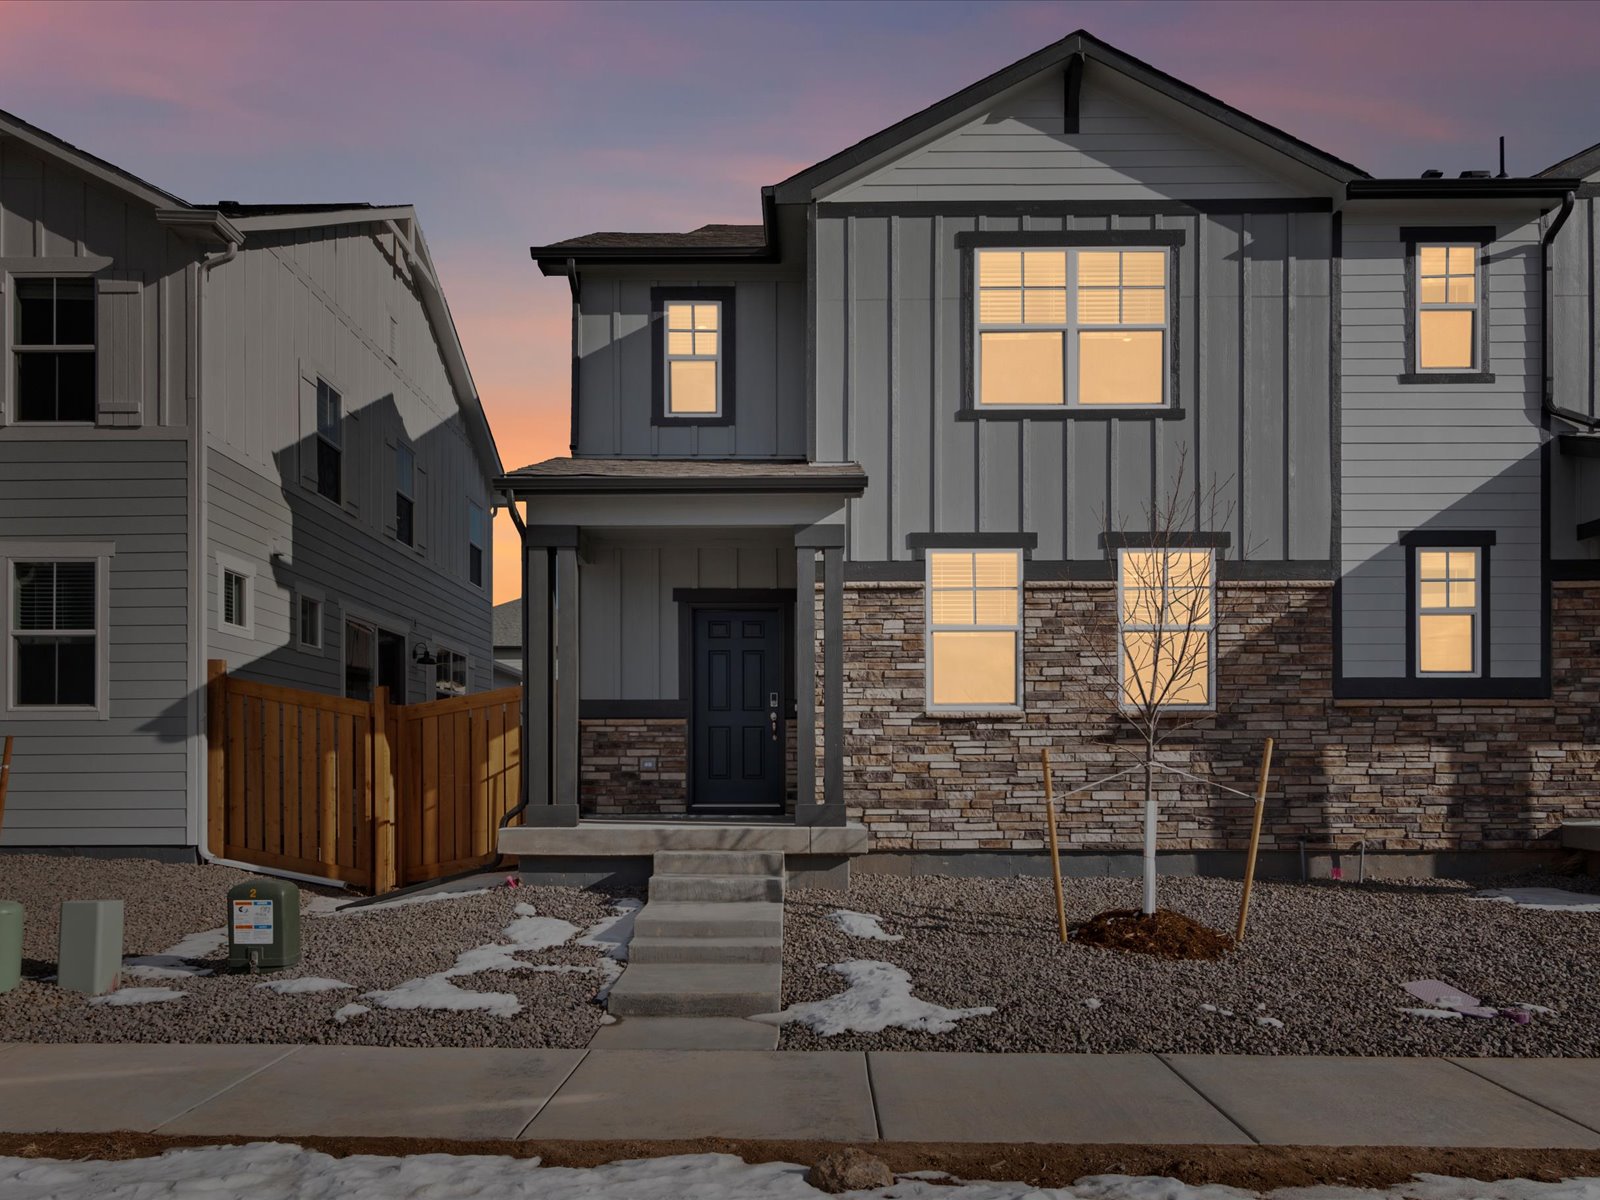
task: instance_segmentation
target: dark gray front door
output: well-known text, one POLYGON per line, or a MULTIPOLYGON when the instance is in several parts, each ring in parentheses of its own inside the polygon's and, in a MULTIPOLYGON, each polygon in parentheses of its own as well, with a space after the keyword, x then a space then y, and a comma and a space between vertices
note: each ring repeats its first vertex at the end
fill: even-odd
POLYGON ((694 614, 693 692, 690 809, 698 813, 782 813, 784 805, 785 765, 784 746, 782 623, 778 610, 697 609, 694 614))

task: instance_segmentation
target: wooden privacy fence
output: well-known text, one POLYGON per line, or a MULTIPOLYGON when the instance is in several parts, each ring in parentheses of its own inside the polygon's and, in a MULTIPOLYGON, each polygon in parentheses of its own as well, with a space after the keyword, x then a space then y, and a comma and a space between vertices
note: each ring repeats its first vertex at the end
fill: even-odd
POLYGON ((214 854, 237 861, 337 880, 378 893, 497 861, 496 830, 518 801, 521 779, 521 688, 513 688, 407 706, 390 705, 382 687, 371 702, 231 678, 224 662, 213 660, 209 672, 209 843, 214 854))

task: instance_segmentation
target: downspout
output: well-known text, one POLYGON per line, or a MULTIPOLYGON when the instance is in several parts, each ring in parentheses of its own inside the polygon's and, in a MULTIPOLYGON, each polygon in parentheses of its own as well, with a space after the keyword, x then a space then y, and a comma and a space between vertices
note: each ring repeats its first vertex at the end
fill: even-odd
POLYGON ((1576 197, 1574 192, 1568 191, 1554 220, 1541 237, 1542 295, 1543 310, 1542 315, 1541 361, 1543 394, 1543 410, 1550 415, 1583 427, 1592 433, 1600 426, 1600 418, 1557 405, 1555 399, 1552 316, 1554 305, 1552 248, 1555 238, 1573 211, 1576 197))
MULTIPOLYGON (((526 539, 526 525, 518 510, 514 494, 508 491, 502 494, 507 508, 518 531, 521 548, 521 576, 524 591, 523 602, 522 672, 524 701, 522 710, 526 713, 530 666, 530 652, 527 622, 527 597, 525 593, 527 576, 527 556, 529 552, 526 539)), ((518 803, 504 815, 499 827, 505 828, 526 810, 529 800, 528 774, 529 765, 525 756, 520 776, 518 803)), ((527 741, 524 737, 524 749, 527 741)))
MULTIPOLYGON (((230 238, 225 249, 205 255, 197 271, 193 333, 194 405, 191 430, 192 474, 199 499, 194 535, 199 566, 195 579, 191 581, 196 633, 194 640, 197 680, 205 681, 209 650, 207 587, 209 577, 206 508, 206 491, 208 484, 208 452, 204 397, 204 333, 205 285, 211 271, 236 259, 241 243, 230 238)), ((211 832, 208 820, 200 823, 205 835, 197 840, 198 853, 203 862, 335 888, 345 887, 340 881, 230 860, 212 853, 208 845, 211 832)), ((205 748, 201 756, 202 763, 208 759, 210 731, 208 727, 201 742, 205 748)), ((209 707, 198 687, 195 695, 200 696, 199 713, 208 714, 209 707)), ((196 795, 203 795, 203 788, 197 788, 196 795)))

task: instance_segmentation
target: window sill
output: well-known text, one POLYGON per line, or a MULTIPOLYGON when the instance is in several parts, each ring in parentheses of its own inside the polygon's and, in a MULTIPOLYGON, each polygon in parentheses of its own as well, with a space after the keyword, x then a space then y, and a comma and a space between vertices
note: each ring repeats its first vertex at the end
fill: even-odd
POLYGON ((109 720, 110 713, 100 708, 72 707, 43 707, 10 707, 3 710, 3 719, 8 722, 50 721, 71 722, 102 721, 109 720))
POLYGON ((1550 683, 1537 677, 1495 679, 1476 677, 1429 678, 1384 677, 1335 679, 1332 693, 1336 702, 1431 701, 1472 701, 1549 700, 1551 695, 1550 683))
POLYGON ((662 428, 687 427, 723 427, 730 426, 735 422, 731 414, 692 416, 685 415, 677 416, 656 412, 652 416, 651 424, 655 427, 662 428))
POLYGON ((976 406, 959 409, 954 417, 960 421, 1015 420, 1163 420, 1184 419, 1186 411, 1176 407, 1108 407, 1104 409, 1054 407, 1022 408, 984 408, 976 406))
POLYGON ((1027 714, 1021 706, 1016 707, 965 709, 925 709, 923 715, 928 718, 938 720, 970 721, 983 720, 1015 720, 1023 717, 1027 714))
POLYGON ((1403 385, 1443 385, 1492 384, 1496 382, 1496 376, 1491 372, 1410 372, 1397 375, 1397 382, 1403 385))

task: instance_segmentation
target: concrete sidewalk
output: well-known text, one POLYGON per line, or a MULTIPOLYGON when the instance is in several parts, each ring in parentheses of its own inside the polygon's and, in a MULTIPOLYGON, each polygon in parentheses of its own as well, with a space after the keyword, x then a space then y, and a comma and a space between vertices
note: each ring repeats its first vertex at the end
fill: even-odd
POLYGON ((1567 1059, 1483 1060, 1222 1056, 607 1050, 396 1049, 370 1047, 101 1044, 0 1044, 0 1132, 129 1131, 270 1138, 303 1135, 503 1139, 803 1138, 844 1141, 1025 1142, 1147 1144, 1393 1145, 1427 1147, 1600 1148, 1600 1061, 1567 1059))

